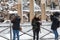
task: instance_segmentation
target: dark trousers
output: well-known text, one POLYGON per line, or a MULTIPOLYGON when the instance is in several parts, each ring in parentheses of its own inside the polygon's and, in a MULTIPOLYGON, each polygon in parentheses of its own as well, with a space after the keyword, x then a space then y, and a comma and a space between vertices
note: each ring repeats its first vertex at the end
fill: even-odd
POLYGON ((33 40, 36 40, 34 39, 38 40, 39 38, 39 31, 33 31, 33 40))

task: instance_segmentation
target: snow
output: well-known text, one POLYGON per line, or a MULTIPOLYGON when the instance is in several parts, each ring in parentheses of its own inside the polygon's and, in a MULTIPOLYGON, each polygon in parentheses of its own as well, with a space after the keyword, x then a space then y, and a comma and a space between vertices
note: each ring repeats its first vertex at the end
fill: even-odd
POLYGON ((17 14, 19 12, 15 11, 9 11, 10 14, 17 14))
MULTIPOLYGON (((48 40, 49 39, 49 40, 55 40, 53 39, 54 38, 54 34, 53 33, 50 33, 50 31, 53 31, 50 29, 51 28, 51 22, 45 22, 45 23, 43 23, 43 25, 41 25, 41 33, 39 33, 39 38, 43 40, 48 40), (47 33, 48 35, 46 35, 47 33), (45 37, 44 35, 46 35, 45 37), (47 24, 45 25, 45 24, 47 24), (44 36, 44 37, 43 36, 44 36)), ((21 35, 20 37, 20 40, 32 40, 33 39, 33 37, 30 37, 33 36, 33 31, 32 30, 31 31, 27 32, 28 30, 32 29, 32 27, 30 23, 23 23, 23 24, 21 24, 22 30, 23 32, 20 32, 19 35, 21 35), (24 34, 24 33, 27 33, 27 34, 24 34), (29 34, 28 36, 27 34, 29 34), (31 36, 29 36, 30 34, 31 36), (23 35, 22 34, 23 34, 23 35)), ((10 28, 7 27, 0 27, 0 31, 2 31, 3 29, 6 29, 6 30, 4 30, 3 32, 0 33, 0 40, 6 40, 5 38, 7 38, 10 39, 10 28), (8 28, 7 30, 6 28, 8 28), (2 38, 1 36, 3 36, 2 38), (3 37, 5 37, 4 39, 3 37)), ((6 24, 5 23, 2 23, 2 25, 1 26, 3 26, 3 25, 5 26, 8 25, 7 23, 6 24)), ((58 32, 60 36, 60 31, 59 30, 60 30, 60 28, 58 28, 58 32)), ((13 34, 12 34, 13 35, 13 34)), ((60 37, 59 38, 60 38, 60 37)))

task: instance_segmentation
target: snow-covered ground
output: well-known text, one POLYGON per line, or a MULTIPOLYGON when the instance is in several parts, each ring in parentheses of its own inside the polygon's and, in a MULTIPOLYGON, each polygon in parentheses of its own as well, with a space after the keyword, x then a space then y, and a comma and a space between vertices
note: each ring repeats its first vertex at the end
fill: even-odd
MULTIPOLYGON (((41 33, 39 33, 39 39, 42 40, 54 40, 54 34, 49 31, 53 31, 49 28, 51 28, 51 22, 46 22, 45 24, 44 22, 42 26, 41 24, 41 33)), ((20 32, 20 40, 33 40, 33 33, 31 29, 32 29, 32 25, 31 27, 30 23, 25 23, 20 25, 22 25, 22 32, 20 32)), ((0 25, 0 40, 9 40, 10 38, 10 27, 2 27, 0 25)), ((60 30, 59 32, 60 28, 58 28, 58 32, 59 34, 60 35, 60 30)), ((4 24, 0 24, 3 25, 4 26, 4 24)), ((5 26, 7 25, 6 23, 5 26)), ((60 36, 59 35, 59 38, 60 38, 60 36)))

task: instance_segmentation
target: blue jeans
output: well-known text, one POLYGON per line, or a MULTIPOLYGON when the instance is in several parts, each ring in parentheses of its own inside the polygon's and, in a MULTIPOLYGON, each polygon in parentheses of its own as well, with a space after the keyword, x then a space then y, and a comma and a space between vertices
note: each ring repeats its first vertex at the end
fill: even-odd
POLYGON ((19 30, 13 30, 13 40, 16 40, 16 38, 17 36, 17 40, 20 40, 19 39, 19 30))
POLYGON ((58 34, 57 30, 53 30, 53 32, 55 36, 55 40, 58 40, 58 34))

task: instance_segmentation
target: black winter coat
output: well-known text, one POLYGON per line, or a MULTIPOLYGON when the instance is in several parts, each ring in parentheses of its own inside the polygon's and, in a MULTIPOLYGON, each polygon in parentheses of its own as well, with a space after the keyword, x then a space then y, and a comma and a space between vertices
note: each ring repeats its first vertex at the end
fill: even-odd
POLYGON ((57 18, 52 15, 50 16, 52 23, 51 28, 52 30, 56 30, 59 26, 59 22, 57 18))
POLYGON ((18 16, 16 19, 11 21, 13 24, 12 28, 14 29, 12 30, 20 30, 20 20, 21 20, 18 16))
POLYGON ((39 31, 40 29, 40 23, 37 21, 40 21, 39 18, 34 18, 36 19, 33 19, 31 24, 32 24, 33 31, 39 31))

